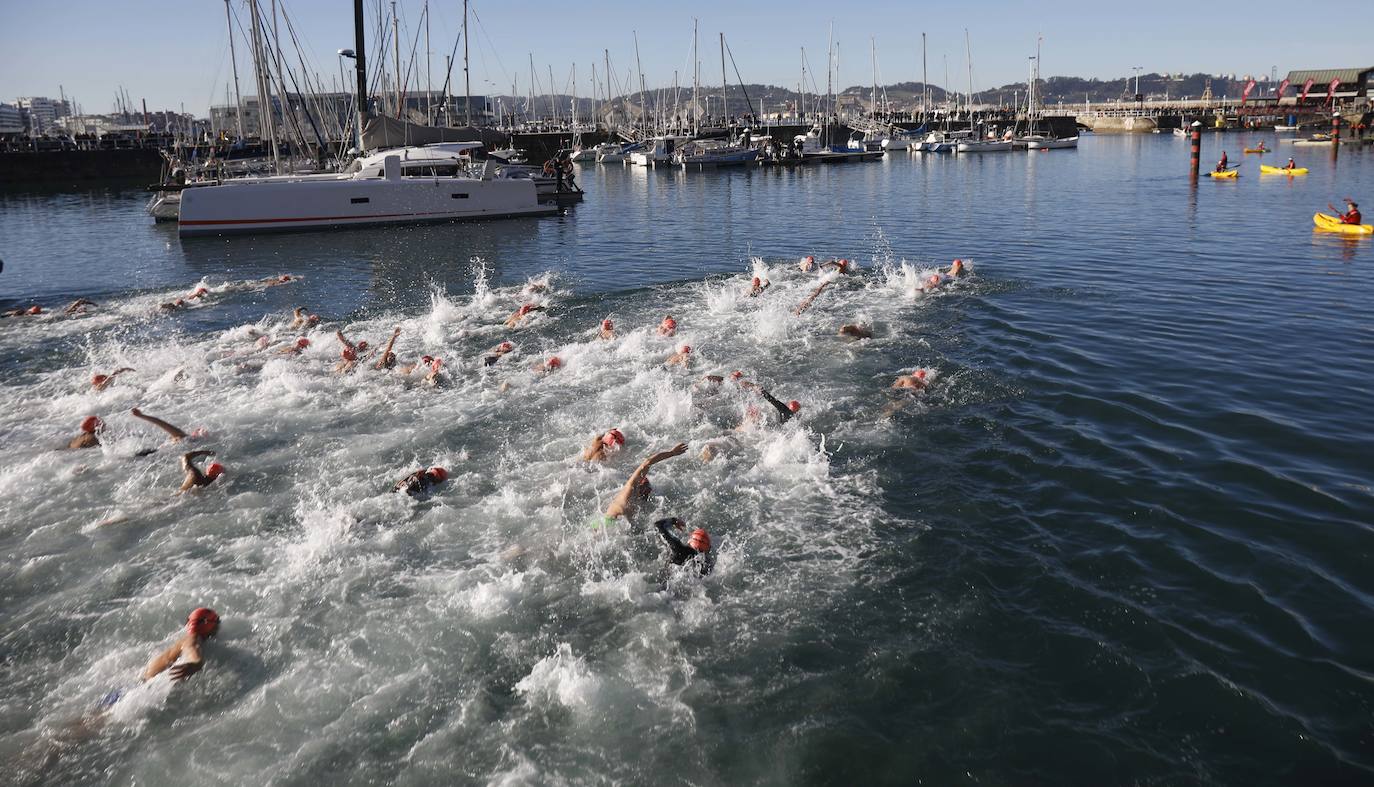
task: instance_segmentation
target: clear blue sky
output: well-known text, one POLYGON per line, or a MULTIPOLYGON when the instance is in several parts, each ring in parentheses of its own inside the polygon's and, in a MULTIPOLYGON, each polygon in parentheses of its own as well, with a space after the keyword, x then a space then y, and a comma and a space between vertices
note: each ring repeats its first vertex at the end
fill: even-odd
MULTIPOLYGON (((703 82, 720 84, 718 33, 724 32, 744 80, 796 87, 803 45, 823 90, 829 24, 840 47, 841 80, 847 85, 870 83, 869 41, 876 40, 882 83, 921 79, 921 32, 927 33, 931 83, 942 84, 946 54, 953 88, 965 89, 964 28, 971 34, 975 91, 1024 79, 1038 32, 1044 36, 1042 74, 1118 78, 1140 65, 1147 71, 1269 74, 1269 69, 1322 68, 1374 65, 1366 26, 1328 23, 1292 2, 1204 3, 920 3, 882 0, 850 3, 699 0, 693 3, 613 0, 589 3, 472 0, 470 6, 483 24, 471 23, 473 93, 508 92, 518 72, 521 94, 527 89, 531 52, 541 85, 548 84, 548 66, 565 91, 572 63, 577 63, 579 95, 589 94, 592 62, 601 76, 602 49, 609 49, 617 79, 623 81, 636 65, 632 30, 638 30, 640 54, 648 85, 670 84, 676 69, 689 86, 693 16, 699 18, 703 82)), ((24 95, 58 96, 60 84, 89 112, 110 112, 119 84, 137 101, 146 98, 150 109, 185 109, 204 116, 210 103, 222 103, 230 76, 223 0, 99 0, 32 2, 6 0, 0 27, 0 102, 24 95)), ((290 14, 307 51, 307 62, 327 80, 338 73, 336 49, 353 46, 352 0, 277 0, 290 14)), ((436 75, 461 23, 461 0, 432 0, 431 44, 436 75)), ((398 0, 405 40, 403 61, 419 22, 423 0, 398 0)), ((242 92, 252 93, 248 54, 239 47, 242 92)), ((378 0, 365 0, 371 36, 378 0)), ((246 25, 246 0, 230 0, 246 25)), ((1337 4, 1349 14, 1359 5, 1337 4)))

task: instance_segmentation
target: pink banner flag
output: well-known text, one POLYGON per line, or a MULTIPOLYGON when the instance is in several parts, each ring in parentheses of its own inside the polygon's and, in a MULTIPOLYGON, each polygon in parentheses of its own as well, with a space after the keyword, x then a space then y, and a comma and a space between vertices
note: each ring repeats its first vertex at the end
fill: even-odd
POLYGON ((1286 78, 1282 80, 1276 94, 1278 98, 1282 98, 1283 95, 1289 86, 1291 82, 1286 78))
POLYGON ((1241 101, 1241 106, 1244 106, 1250 94, 1256 85, 1256 79, 1250 78, 1247 82, 1242 94, 1241 101))
POLYGON ((1335 90, 1340 80, 1337 78, 1333 78, 1328 86, 1326 101, 1328 103, 1333 103, 1335 90))
POLYGON ((1314 83, 1314 79, 1310 78, 1305 82, 1300 96, 1298 100, 1299 103, 1305 101, 1311 88, 1314 83))

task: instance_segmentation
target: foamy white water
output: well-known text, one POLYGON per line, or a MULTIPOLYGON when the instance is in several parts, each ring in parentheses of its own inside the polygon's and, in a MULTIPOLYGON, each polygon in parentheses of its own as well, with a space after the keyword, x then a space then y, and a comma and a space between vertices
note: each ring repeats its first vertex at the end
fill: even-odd
MULTIPOLYGON (((741 273, 588 301, 551 275, 496 287, 479 259, 468 296, 434 291, 428 311, 293 328, 283 312, 226 330, 196 333, 156 306, 193 290, 147 293, 78 318, 0 325, 0 347, 38 353, 46 342, 85 331, 84 357, 47 367, 4 389, 0 433, 6 435, 0 486, 10 641, 47 650, 48 660, 16 659, 3 750, 35 778, 84 778, 100 772, 147 784, 179 782, 175 763, 190 761, 232 782, 296 779, 470 780, 504 784, 645 780, 660 763, 705 765, 689 745, 700 709, 733 692, 761 690, 721 666, 760 659, 865 579, 866 560, 885 521, 867 450, 897 426, 882 418, 883 390, 901 369, 866 368, 864 356, 921 341, 904 323, 938 298, 912 283, 930 272, 896 260, 851 277, 801 273, 792 261, 753 259, 741 273), (138 671, 195 606, 217 608, 224 622, 204 672, 177 688, 162 678, 137 688, 138 671), (445 383, 434 389, 393 371, 336 372, 335 330, 379 348, 396 326, 401 365, 427 354, 445 359, 445 383), (181 447, 127 413, 133 406, 205 435, 189 447, 213 450, 229 472, 205 490, 176 498, 181 447), (653 503, 630 527, 590 528, 640 458, 683 440, 689 452, 652 470, 653 503), (719 562, 706 579, 667 566, 651 520, 672 514, 711 531, 719 562), (768 405, 734 384, 702 385, 702 375, 739 370, 783 399, 802 402, 801 417, 779 427, 768 405), (115 687, 128 690, 98 732, 55 753, 53 742, 115 687), (438 464, 452 474, 435 495, 419 501, 389 492, 393 481, 418 467, 438 464), (614 426, 628 444, 602 466, 578 458, 591 435, 614 426), (89 413, 105 420, 100 449, 57 452, 89 413), (845 321, 872 325, 876 338, 858 344, 834 335, 845 321), (524 301, 545 306, 515 330, 500 325, 524 301), (90 387, 91 374, 133 367, 105 392, 90 387), (517 348, 490 368, 481 362, 486 350, 506 339, 517 348), (693 347, 689 369, 664 367, 664 360, 684 343, 693 347), (793 308, 825 280, 833 283, 800 318, 793 308), (677 337, 660 337, 654 327, 668 313, 679 322, 677 337), (556 354, 564 367, 544 375, 529 367, 556 354), (595 338, 602 317, 616 321, 616 339, 595 338), (311 345, 297 356, 277 352, 303 335, 311 345), (771 285, 759 299, 746 297, 754 275, 771 285), (752 407, 766 422, 735 430, 752 407), (708 443, 724 452, 709 464, 698 457, 708 443)), ((191 309, 213 309, 245 284, 204 281, 211 294, 191 309)))

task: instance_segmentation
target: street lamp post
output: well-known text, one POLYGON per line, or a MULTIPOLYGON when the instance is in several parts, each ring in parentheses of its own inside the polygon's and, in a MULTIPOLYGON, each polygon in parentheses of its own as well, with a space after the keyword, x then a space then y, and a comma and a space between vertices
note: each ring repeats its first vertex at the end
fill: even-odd
MULTIPOLYGON (((363 108, 359 107, 357 112, 353 114, 360 122, 353 124, 360 127, 355 128, 354 139, 355 143, 354 147, 360 154, 362 149, 360 121, 363 114, 363 108)), ((344 72, 343 67, 343 59, 347 58, 356 61, 357 56, 353 49, 344 48, 337 51, 339 58, 339 63, 341 78, 344 72)), ((356 96, 356 90, 351 91, 355 97, 355 102, 361 99, 356 96)))

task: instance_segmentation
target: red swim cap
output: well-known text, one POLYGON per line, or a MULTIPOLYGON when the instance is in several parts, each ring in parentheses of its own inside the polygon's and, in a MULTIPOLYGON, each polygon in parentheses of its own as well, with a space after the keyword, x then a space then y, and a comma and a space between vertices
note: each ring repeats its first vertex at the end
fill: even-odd
POLYGON ((526 303, 519 307, 517 314, 522 316, 528 314, 533 308, 534 304, 530 303, 526 303))
POLYGON ((80 426, 81 431, 87 433, 93 433, 104 426, 103 422, 99 417, 92 415, 85 418, 81 421, 80 426))
POLYGON ((33 305, 25 312, 29 315, 38 315, 42 313, 42 307, 37 305, 33 305))
POLYGON ((635 493, 641 498, 648 498, 652 492, 652 488, 647 476, 641 476, 640 480, 635 488, 635 493))
POLYGON ((193 293, 193 297, 203 295, 208 293, 208 288, 202 286, 198 286, 193 293))
POLYGON ((613 428, 604 434, 602 438, 602 443, 607 446, 620 445, 625 445, 625 437, 619 430, 613 428))
POLYGON ((437 466, 428 468, 425 472, 434 482, 443 482, 447 480, 448 476, 448 472, 445 468, 437 466))
POLYGON ((662 322, 663 325, 668 326, 676 326, 676 320, 671 316, 666 316, 662 322))
POLYGON ((318 314, 312 314, 308 316, 307 321, 310 324, 314 324, 319 322, 321 318, 318 314))
POLYGON ((685 354, 689 354, 693 351, 690 345, 683 344, 680 349, 680 353, 685 354))
POLYGON ((752 278, 752 285, 755 287, 761 286, 761 279, 756 276, 752 278))
POLYGON ((735 370, 730 375, 730 380, 737 380, 743 377, 743 371, 735 370))
POLYGON ((787 405, 789 410, 795 414, 799 412, 802 407, 801 403, 797 400, 790 400, 787 405))
POLYGON ((187 626, 187 631, 195 636, 206 637, 212 636, 216 633, 220 623, 220 618, 214 610, 207 608, 198 608, 188 615, 187 626))
POLYGON ((695 528, 691 534, 688 544, 690 547, 700 553, 708 552, 711 548, 711 542, 708 532, 701 528, 695 528))
POLYGON ((962 260, 957 258, 953 260, 953 264, 958 265, 962 265, 962 260))
POLYGON ((425 355, 421 357, 420 362, 424 365, 428 366, 432 364, 434 360, 433 356, 425 355))
POLYGON ((226 470, 224 466, 218 462, 214 462, 207 467, 205 474, 208 479, 212 481, 222 475, 226 470))
POLYGON ((184 306, 185 302, 183 298, 179 298, 174 301, 175 306, 184 306))
POLYGON ((310 346, 310 342, 308 338, 301 337, 296 341, 295 346, 300 349, 304 349, 310 346))
POLYGON ((924 380, 928 372, 924 369, 917 369, 913 371, 913 375, 920 379, 924 380))
POLYGON ((804 257, 801 260, 814 262, 814 258, 815 259, 813 255, 808 255, 804 257))
POLYGON ((359 341, 356 346, 357 351, 362 352, 367 350, 369 346, 368 342, 364 340, 365 341, 359 341))
POLYGON ((503 352, 508 352, 513 350, 513 344, 508 341, 503 341, 499 346, 498 344, 497 350, 503 352))
POLYGON ((345 347, 341 352, 342 359, 348 361, 357 361, 357 353, 355 349, 350 347, 345 347))
POLYGON ((97 374, 93 376, 91 381, 94 386, 99 386, 110 379, 108 375, 102 374, 97 374))
POLYGON ((932 274, 927 282, 930 286, 934 286, 939 284, 940 280, 939 274, 932 274))
POLYGON ((601 326, 602 329, 609 330, 613 329, 613 322, 609 319, 603 319, 601 326))
POLYGON ((278 280, 284 282, 291 281, 292 277, 287 274, 282 274, 278 280))
POLYGON ((554 369, 559 368, 563 365, 563 361, 557 356, 552 356, 547 361, 545 365, 546 369, 554 369))

